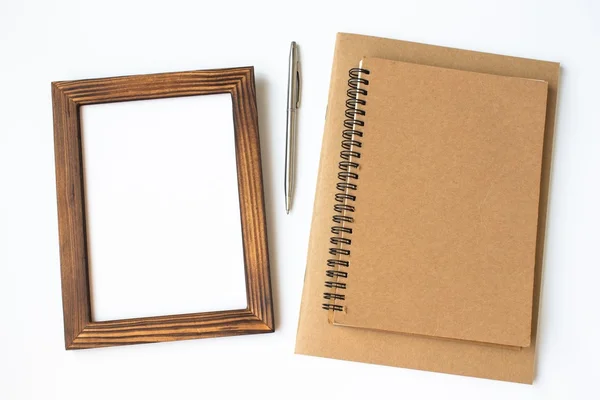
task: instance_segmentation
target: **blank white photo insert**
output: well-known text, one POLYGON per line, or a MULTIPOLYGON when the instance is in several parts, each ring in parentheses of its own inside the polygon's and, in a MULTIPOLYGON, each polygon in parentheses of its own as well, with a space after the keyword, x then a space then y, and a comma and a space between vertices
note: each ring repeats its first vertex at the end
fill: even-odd
POLYGON ((87 229, 92 317, 96 321, 225 310, 245 308, 247 304, 236 166, 232 102, 230 94, 211 95, 125 102, 83 106, 81 110, 87 229))

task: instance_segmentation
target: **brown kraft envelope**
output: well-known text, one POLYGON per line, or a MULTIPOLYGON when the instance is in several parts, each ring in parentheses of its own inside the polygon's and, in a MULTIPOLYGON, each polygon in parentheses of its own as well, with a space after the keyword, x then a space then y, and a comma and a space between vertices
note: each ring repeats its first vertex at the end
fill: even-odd
POLYGON ((387 39, 340 33, 337 37, 330 87, 327 117, 325 126, 307 262, 296 346, 296 353, 354 361, 527 383, 532 383, 534 376, 534 363, 546 216, 548 186, 559 72, 559 64, 555 63, 454 49, 387 39), (343 125, 349 69, 355 68, 363 57, 374 57, 466 71, 547 81, 548 92, 540 190, 539 216, 535 257, 530 345, 526 347, 517 347, 490 345, 467 340, 455 340, 333 325, 328 320, 328 313, 322 309, 325 275, 327 267, 333 201, 336 187, 341 136, 343 125))

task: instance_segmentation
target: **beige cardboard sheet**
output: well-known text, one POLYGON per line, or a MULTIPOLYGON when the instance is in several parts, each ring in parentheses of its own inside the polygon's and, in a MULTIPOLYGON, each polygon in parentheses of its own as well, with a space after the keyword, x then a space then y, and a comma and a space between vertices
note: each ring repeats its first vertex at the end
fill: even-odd
POLYGON ((307 267, 296 344, 296 353, 355 361, 527 383, 533 382, 537 322, 549 175, 559 73, 559 64, 555 63, 510 57, 351 34, 338 34, 331 78, 327 117, 325 126, 307 262, 307 267), (476 72, 541 80, 548 82, 548 96, 541 179, 538 231, 534 281, 531 344, 525 348, 494 346, 469 341, 444 339, 340 326, 329 323, 327 312, 321 309, 328 253, 333 202, 337 177, 342 125, 344 117, 348 72, 364 56, 381 58, 476 72))
POLYGON ((398 332, 526 347, 530 344, 534 271, 542 152, 548 86, 545 81, 478 73, 375 58, 365 58, 361 67, 368 71, 367 96, 358 96, 367 103, 359 108, 367 113, 357 118, 363 122, 359 163, 357 185, 356 200, 352 201, 354 222, 344 224, 352 230, 350 246, 343 246, 352 253, 337 256, 350 262, 349 267, 337 267, 349 275, 337 279, 348 287, 336 291, 345 295, 345 299, 336 301, 344 310, 333 312, 335 324, 398 332))

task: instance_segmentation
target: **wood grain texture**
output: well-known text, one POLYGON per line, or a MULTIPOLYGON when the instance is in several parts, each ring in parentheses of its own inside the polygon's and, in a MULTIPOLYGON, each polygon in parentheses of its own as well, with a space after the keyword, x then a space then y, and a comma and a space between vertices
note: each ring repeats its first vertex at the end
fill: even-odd
POLYGON ((233 335, 274 332, 274 320, 270 279, 258 126, 253 67, 155 74, 72 81, 52 82, 56 173, 65 341, 66 349, 77 349, 233 335), (136 100, 211 94, 229 93, 232 97, 238 183, 248 308, 237 310, 97 322, 92 321, 89 288, 87 242, 79 107, 83 105, 136 100))

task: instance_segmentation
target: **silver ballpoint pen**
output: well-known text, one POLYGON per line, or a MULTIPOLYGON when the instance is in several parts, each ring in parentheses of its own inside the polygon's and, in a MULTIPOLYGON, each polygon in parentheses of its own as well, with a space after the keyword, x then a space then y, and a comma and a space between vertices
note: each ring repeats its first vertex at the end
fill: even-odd
POLYGON ((295 162, 295 150, 297 109, 300 104, 300 66, 297 42, 292 42, 290 47, 288 85, 287 102, 286 140, 285 173, 285 180, 284 184, 286 213, 288 214, 291 208, 294 189, 295 162))

